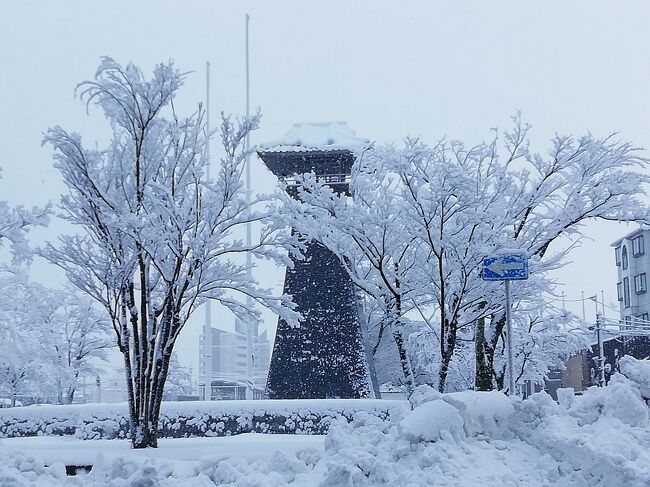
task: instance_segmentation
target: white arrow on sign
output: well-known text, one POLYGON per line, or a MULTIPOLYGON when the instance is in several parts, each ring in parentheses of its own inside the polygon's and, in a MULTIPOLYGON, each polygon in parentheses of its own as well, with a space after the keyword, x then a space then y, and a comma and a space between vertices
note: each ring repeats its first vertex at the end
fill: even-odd
POLYGON ((488 270, 499 275, 503 275, 506 271, 511 270, 524 270, 524 262, 514 263, 505 263, 499 259, 497 259, 492 263, 487 266, 488 270))

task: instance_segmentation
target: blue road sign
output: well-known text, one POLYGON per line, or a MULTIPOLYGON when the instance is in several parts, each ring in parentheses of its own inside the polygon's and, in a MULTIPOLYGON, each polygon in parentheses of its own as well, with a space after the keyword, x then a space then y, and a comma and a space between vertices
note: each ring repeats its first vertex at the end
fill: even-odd
POLYGON ((522 254, 506 254, 490 257, 486 257, 483 261, 483 268, 482 276, 483 280, 491 281, 510 280, 525 280, 529 278, 528 267, 528 260, 526 256, 522 254))

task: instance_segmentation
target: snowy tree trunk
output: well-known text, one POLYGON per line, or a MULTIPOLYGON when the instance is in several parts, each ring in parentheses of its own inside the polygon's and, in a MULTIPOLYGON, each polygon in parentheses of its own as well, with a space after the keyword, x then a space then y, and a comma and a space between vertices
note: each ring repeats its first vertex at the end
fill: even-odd
POLYGON ((75 392, 75 388, 71 387, 69 388, 68 389, 66 395, 66 404, 72 404, 72 403, 74 399, 75 392))
POLYGON ((57 404, 63 404, 63 391, 62 384, 60 379, 58 379, 56 384, 57 386, 57 404))
POLYGON ((475 383, 474 388, 478 391, 491 391, 493 388, 493 360, 494 354, 487 351, 492 347, 485 339, 485 318, 481 318, 476 324, 475 343, 475 383))
POLYGON ((502 390, 504 383, 504 372, 498 373, 494 369, 494 360, 499 340, 503 338, 505 323, 505 312, 492 317, 492 322, 486 334, 484 319, 477 326, 476 343, 475 347, 476 365, 475 390, 488 391, 493 390, 496 384, 497 390, 502 390))
POLYGON ((357 297, 357 306, 361 336, 363 344, 370 381, 375 399, 380 399, 381 397, 377 376, 374 355, 372 346, 371 346, 368 327, 368 320, 363 305, 361 297, 357 297))
MULTIPOLYGON (((395 306, 394 310, 395 316, 392 325, 392 331, 395 342, 397 346, 400 363, 401 366, 408 395, 411 395, 415 388, 415 381, 413 372, 407 350, 405 341, 402 330, 403 325, 402 320, 402 308, 401 295, 397 294, 395 297, 395 306)), ((399 287, 399 282, 396 286, 399 287)))
POLYGON ((440 392, 444 392, 446 382, 449 370, 449 366, 455 350, 457 333, 457 323, 446 321, 442 331, 443 331, 441 342, 441 363, 438 380, 438 389, 440 392))

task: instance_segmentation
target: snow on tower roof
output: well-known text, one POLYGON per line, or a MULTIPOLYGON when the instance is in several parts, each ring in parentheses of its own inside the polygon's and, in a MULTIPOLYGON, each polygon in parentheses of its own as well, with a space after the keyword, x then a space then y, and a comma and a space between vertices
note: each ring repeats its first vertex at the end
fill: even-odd
POLYGON ((356 150, 369 145, 370 141, 356 136, 355 132, 344 122, 295 123, 292 128, 282 138, 260 145, 259 152, 306 152, 348 150, 356 150))

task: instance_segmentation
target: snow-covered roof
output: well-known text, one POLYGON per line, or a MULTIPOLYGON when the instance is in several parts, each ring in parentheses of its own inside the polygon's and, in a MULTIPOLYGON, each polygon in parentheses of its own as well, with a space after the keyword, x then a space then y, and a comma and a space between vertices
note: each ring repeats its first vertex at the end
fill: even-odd
POLYGON ((397 393, 406 392, 406 390, 404 386, 392 384, 392 382, 387 382, 379 386, 380 393, 397 393))
POLYGON ((643 232, 644 231, 650 230, 650 225, 646 225, 642 224, 638 228, 627 234, 623 237, 617 240, 611 244, 611 247, 617 247, 621 245, 624 239, 625 240, 629 240, 633 237, 643 232))
POLYGON ((370 141, 356 136, 355 132, 344 122, 337 122, 295 123, 291 129, 282 138, 259 145, 259 152, 317 152, 343 150, 356 150, 369 145, 370 141))

